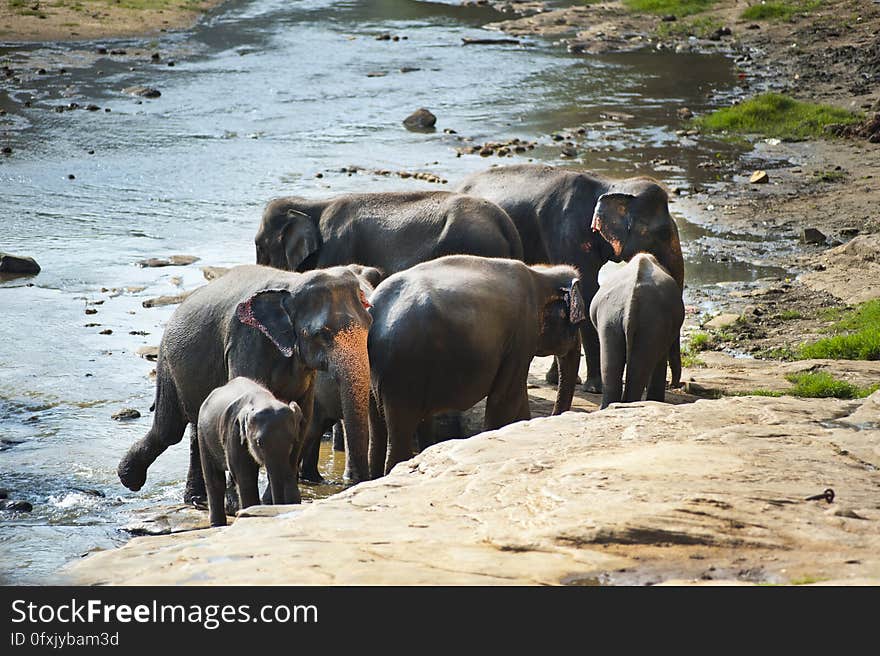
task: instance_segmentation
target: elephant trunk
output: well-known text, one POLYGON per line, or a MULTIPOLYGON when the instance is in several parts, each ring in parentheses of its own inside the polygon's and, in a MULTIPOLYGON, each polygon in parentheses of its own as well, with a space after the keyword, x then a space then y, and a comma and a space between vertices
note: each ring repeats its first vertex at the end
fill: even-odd
POLYGON ((370 480, 368 461, 369 425, 370 368, 367 349, 367 328, 353 324, 337 334, 329 360, 330 373, 339 385, 345 435, 346 464, 344 478, 353 482, 370 480))
POLYGON ((280 504, 296 504, 301 502, 298 486, 291 468, 289 462, 285 460, 279 463, 267 464, 267 475, 272 496, 272 503, 277 505, 280 504))
POLYGON ((559 375, 558 380, 557 396, 552 413, 552 415, 557 415, 570 410, 580 362, 580 341, 565 355, 557 357, 559 375))

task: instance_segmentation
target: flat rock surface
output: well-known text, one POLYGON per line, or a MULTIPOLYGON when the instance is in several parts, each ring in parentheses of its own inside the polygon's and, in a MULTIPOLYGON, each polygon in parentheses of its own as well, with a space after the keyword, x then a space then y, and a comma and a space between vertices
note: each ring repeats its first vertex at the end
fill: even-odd
POLYGON ((817 256, 815 260, 821 267, 822 271, 812 271, 801 276, 800 280, 811 289, 827 292, 849 304, 862 303, 880 297, 880 234, 857 236, 845 244, 832 248, 817 256))
POLYGON ((880 392, 860 401, 742 397, 674 405, 649 402, 614 406, 606 411, 536 419, 467 439, 440 443, 394 469, 390 475, 308 505, 275 507, 266 516, 240 517, 230 527, 133 540, 120 549, 97 553, 67 568, 68 580, 82 584, 625 584, 722 581, 788 583, 827 581, 880 583, 880 433, 880 392), (834 503, 804 500, 828 488, 836 490, 834 503))

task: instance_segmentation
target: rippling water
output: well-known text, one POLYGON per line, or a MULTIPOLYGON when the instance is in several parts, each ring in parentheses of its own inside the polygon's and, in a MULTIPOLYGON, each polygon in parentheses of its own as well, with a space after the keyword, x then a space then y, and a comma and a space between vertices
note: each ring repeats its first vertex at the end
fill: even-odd
MULTIPOLYGON (((253 236, 262 206, 270 197, 290 193, 317 195, 354 190, 444 188, 418 181, 339 172, 342 167, 433 172, 454 183, 491 162, 476 156, 456 157, 457 135, 484 141, 517 137, 542 140, 533 158, 615 174, 654 173, 672 185, 708 181, 699 163, 715 156, 710 148, 679 140, 676 110, 684 105, 698 111, 723 102, 736 88, 732 64, 723 57, 650 52, 590 57, 571 56, 549 41, 528 40, 525 46, 461 46, 461 38, 487 35, 479 26, 501 17, 490 9, 401 0, 329 1, 252 0, 228 2, 190 31, 147 40, 0 47, 0 62, 17 70, 21 83, 0 87, 0 133, 14 155, 0 159, 0 250, 34 256, 44 268, 38 277, 0 281, 0 438, 0 486, 35 505, 32 514, 0 514, 0 582, 50 582, 60 565, 92 548, 114 546, 128 537, 117 529, 135 509, 179 500, 188 457, 184 443, 166 452, 152 468, 142 492, 130 493, 118 483, 114 468, 129 444, 148 430, 154 385, 149 375, 155 365, 135 355, 137 347, 157 344, 173 307, 142 308, 145 298, 191 289, 204 282, 198 266, 252 262, 253 236), (548 136, 553 130, 585 126, 588 136, 577 161, 563 161, 548 136), (402 118, 423 105, 439 116, 437 133, 417 135, 401 128, 402 118), (196 265, 155 269, 134 266, 139 259, 185 252, 202 258, 196 265), (137 83, 161 89, 161 98, 140 101, 120 91, 137 83), (138 408, 144 417, 130 422, 111 421, 110 414, 125 406, 138 408), (100 105, 102 111, 52 111, 71 102, 100 105), (127 57, 96 55, 98 45, 128 50, 127 57), (397 41, 374 38, 383 33, 408 37, 397 41), (153 51, 163 54, 160 63, 149 63, 153 51)), ((770 272, 742 262, 720 262, 685 243, 690 284, 753 278, 770 272)), ((679 217, 685 241, 707 236, 703 231, 679 217)), ((338 464, 327 451, 321 460, 330 477, 338 479, 338 464)))

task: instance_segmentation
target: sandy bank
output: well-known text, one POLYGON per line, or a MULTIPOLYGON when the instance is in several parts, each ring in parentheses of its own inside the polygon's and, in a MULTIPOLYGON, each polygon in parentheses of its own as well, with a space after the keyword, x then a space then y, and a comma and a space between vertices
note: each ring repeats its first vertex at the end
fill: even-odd
POLYGON ((87 40, 118 37, 143 36, 191 26, 203 13, 220 4, 224 0, 134 0, 121 5, 118 0, 62 0, 51 2, 44 0, 4 0, 0 5, 0 42, 87 40))

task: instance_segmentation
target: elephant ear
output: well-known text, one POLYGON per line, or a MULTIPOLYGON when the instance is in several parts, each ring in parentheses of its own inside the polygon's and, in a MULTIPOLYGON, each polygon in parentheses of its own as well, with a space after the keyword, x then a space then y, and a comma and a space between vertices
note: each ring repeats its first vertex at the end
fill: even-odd
POLYGON ((572 280, 570 287, 561 288, 562 297, 567 307, 568 316, 570 324, 578 324, 587 320, 587 311, 580 288, 580 280, 576 278, 572 280))
POLYGON ((297 210, 289 209, 287 213, 288 221, 287 226, 282 236, 283 246, 287 264, 287 269, 296 272, 306 259, 320 248, 322 241, 317 227, 309 215, 297 210))
POLYGON ((268 338, 285 357, 290 357, 294 354, 296 346, 296 338, 295 331, 284 303, 285 299, 290 296, 290 291, 282 289, 272 289, 258 292, 247 300, 239 304, 236 309, 236 317, 242 323, 258 330, 268 338))
POLYGON ((603 239, 611 245, 615 256, 619 258, 622 254, 626 242, 632 229, 632 222, 631 203, 637 199, 631 194, 614 192, 601 195, 597 201, 591 225, 592 230, 599 233, 603 239))

